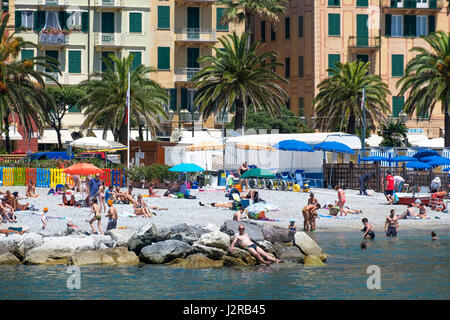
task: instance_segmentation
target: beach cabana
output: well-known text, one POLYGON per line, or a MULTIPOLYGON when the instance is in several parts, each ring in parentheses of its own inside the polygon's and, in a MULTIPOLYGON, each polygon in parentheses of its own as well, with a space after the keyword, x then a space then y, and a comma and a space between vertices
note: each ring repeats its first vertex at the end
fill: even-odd
POLYGON ((277 143, 273 146, 275 149, 280 150, 287 151, 291 151, 291 170, 292 172, 293 164, 293 156, 294 152, 312 152, 314 151, 311 146, 310 146, 304 142, 292 139, 288 140, 284 140, 277 143))

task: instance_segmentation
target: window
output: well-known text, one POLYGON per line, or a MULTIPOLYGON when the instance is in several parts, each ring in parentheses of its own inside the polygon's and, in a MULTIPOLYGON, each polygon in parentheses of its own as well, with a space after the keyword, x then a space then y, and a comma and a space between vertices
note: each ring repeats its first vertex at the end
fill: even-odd
POLYGON ((298 59, 298 75, 301 79, 304 75, 304 58, 303 56, 299 56, 298 59))
POLYGON ((170 29, 170 6, 158 6, 158 29, 170 29))
POLYGON ((106 52, 102 52, 102 69, 100 70, 104 71, 108 68, 107 67, 104 61, 103 62, 103 58, 108 59, 110 59, 110 55, 114 56, 115 55, 114 52, 108 52, 104 51, 106 52))
POLYGON ((417 2, 416 4, 417 8, 429 8, 429 3, 428 5, 429 0, 419 0, 415 1, 417 2))
POLYGON ((298 16, 298 37, 303 37, 303 16, 298 16))
POLYGON ((299 97, 298 111, 298 115, 299 117, 304 116, 304 97, 299 97))
POLYGON ((220 23, 220 21, 222 18, 224 14, 225 8, 216 8, 217 23, 216 21, 216 23, 218 32, 219 31, 228 31, 228 24, 224 24, 220 23))
POLYGON ((287 17, 285 19, 285 39, 289 39, 290 37, 290 19, 291 18, 287 17))
POLYGON ((356 6, 359 7, 368 7, 368 0, 357 0, 356 6))
POLYGON ((275 62, 276 64, 276 59, 272 58, 271 60, 272 66, 271 68, 272 72, 275 72, 276 70, 275 62))
POLYGON ((340 0, 328 0, 328 6, 340 6, 340 0))
POLYGON ((25 49, 21 51, 21 57, 22 61, 29 59, 30 59, 34 56, 34 52, 33 50, 29 50, 25 49))
POLYGON ((135 69, 142 64, 142 52, 138 51, 133 51, 135 52, 130 52, 130 56, 131 54, 133 56, 133 60, 131 66, 131 70, 133 70, 135 69))
POLYGON ((431 33, 432 33, 436 31, 436 17, 431 15, 429 16, 428 17, 428 34, 431 33))
POLYGON ((271 25, 271 41, 276 41, 276 31, 274 25, 271 25))
POLYGON ((399 37, 403 36, 403 25, 402 16, 398 15, 393 15, 392 17, 391 34, 392 36, 396 36, 399 37))
POLYGON ((132 33, 142 33, 142 13, 137 13, 131 12, 129 15, 129 32, 132 33))
POLYGON ((403 109, 404 105, 404 97, 402 96, 393 96, 393 107, 392 114, 394 117, 398 117, 399 113, 401 113, 403 109))
POLYGON ((404 36, 415 37, 417 32, 416 31, 416 16, 414 15, 406 15, 403 17, 404 23, 404 36))
POLYGON ((68 105, 68 112, 71 113, 77 113, 81 112, 81 108, 79 106, 75 105, 68 105))
POLYGON ((161 70, 170 70, 170 47, 158 47, 158 69, 161 70))
POLYGON ((288 100, 286 102, 286 107, 289 111, 291 109, 290 106, 290 98, 288 98, 288 100))
POLYGON ((101 24, 102 28, 101 29, 102 33, 113 33, 115 32, 114 23, 114 13, 112 12, 102 12, 101 19, 102 19, 102 23, 101 24))
MULTIPOLYGON (((335 65, 336 62, 340 62, 340 54, 329 54, 328 57, 328 69, 334 69, 336 68, 335 65)), ((329 71, 328 74, 330 76, 332 75, 331 71, 329 71)))
POLYGON ((331 36, 340 36, 340 14, 328 14, 328 35, 331 36))
POLYGON ((68 64, 69 62, 68 69, 69 73, 81 73, 81 51, 70 50, 68 53, 68 64))
POLYGON ((290 78, 290 58, 286 57, 288 58, 285 58, 285 78, 290 78))
POLYGON ((404 56, 402 55, 394 55, 396 54, 392 55, 392 76, 395 77, 402 77, 404 74, 404 56))
POLYGON ((34 14, 33 16, 33 11, 16 11, 15 14, 15 28, 17 29, 21 27, 24 27, 30 30, 33 28, 33 21, 34 14))
POLYGON ((416 33, 417 37, 419 37, 423 35, 427 35, 428 33, 427 31, 428 27, 427 20, 427 16, 416 16, 416 33))
POLYGON ((34 22, 33 30, 38 32, 40 31, 44 28, 45 24, 46 16, 44 11, 36 11, 34 14, 33 18, 34 22))
POLYGON ((261 41, 264 42, 266 41, 266 36, 265 38, 266 32, 265 34, 266 25, 265 21, 261 21, 261 41))
MULTIPOLYGON (((57 50, 49 50, 45 51, 45 56, 53 58, 57 60, 59 60, 59 51, 57 50)), ((58 66, 56 65, 55 65, 53 61, 47 60, 46 63, 50 64, 48 65, 52 65, 56 67, 58 66)), ((45 72, 52 72, 54 71, 48 68, 45 68, 45 72)))
POLYGON ((170 91, 170 109, 175 111, 176 109, 177 111, 177 88, 171 88, 170 91))
POLYGON ((82 15, 82 23, 81 28, 82 32, 89 32, 89 12, 82 12, 81 17, 82 15))
POLYGON ((198 68, 200 67, 198 61, 200 54, 200 48, 187 48, 187 67, 190 68, 198 68))
POLYGON ((82 12, 79 11, 75 11, 70 14, 67 19, 67 26, 69 30, 81 30, 82 28, 82 12))

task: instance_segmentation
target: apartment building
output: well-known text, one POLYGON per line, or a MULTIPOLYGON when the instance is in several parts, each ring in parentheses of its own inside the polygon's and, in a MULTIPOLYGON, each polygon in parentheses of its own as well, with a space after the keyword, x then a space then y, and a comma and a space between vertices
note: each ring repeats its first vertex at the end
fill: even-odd
MULTIPOLYGON (((404 105, 405 97, 398 95, 399 89, 395 87, 397 82, 403 75, 405 66, 414 54, 409 50, 416 46, 426 46, 426 42, 418 37, 437 30, 450 31, 449 3, 445 0, 289 0, 287 4, 287 11, 275 26, 265 19, 257 19, 255 26, 255 39, 265 42, 264 50, 274 50, 278 52, 280 62, 285 63, 284 67, 276 68, 279 73, 290 80, 286 88, 290 97, 289 106, 293 112, 311 125, 315 118, 312 101, 317 92, 317 85, 328 76, 327 70, 337 61, 343 62, 355 60, 370 61, 372 73, 379 75, 388 85, 392 95, 389 99, 391 103, 391 117, 397 118, 404 105)), ((430 118, 427 114, 425 119, 417 121, 415 117, 407 122, 408 127, 432 137, 439 137, 442 133, 444 124, 440 106, 437 106, 430 118)))
MULTIPOLYGON (((206 127, 213 127, 222 119, 202 119, 193 103, 196 94, 190 79, 199 69, 198 57, 214 52, 208 45, 219 45, 218 38, 232 31, 242 32, 244 26, 222 25, 220 21, 225 8, 215 6, 216 0, 50 0, 9 0, 8 10, 11 15, 10 23, 14 28, 25 27, 26 31, 19 34, 25 40, 38 44, 38 49, 30 47, 21 52, 21 60, 36 55, 45 55, 55 58, 60 62, 62 75, 53 74, 62 85, 74 85, 88 78, 88 74, 105 68, 102 58, 112 54, 120 58, 134 55, 133 65, 142 64, 153 67, 157 71, 150 76, 167 89, 170 96, 170 103, 166 106, 170 119, 163 122, 166 130, 159 135, 170 136, 172 128, 184 128, 191 129, 193 123, 196 130, 206 127)), ((64 119, 64 128, 71 132, 77 130, 85 118, 76 106, 71 106, 67 115, 64 119)), ((229 116, 225 116, 225 121, 229 121, 229 116)))

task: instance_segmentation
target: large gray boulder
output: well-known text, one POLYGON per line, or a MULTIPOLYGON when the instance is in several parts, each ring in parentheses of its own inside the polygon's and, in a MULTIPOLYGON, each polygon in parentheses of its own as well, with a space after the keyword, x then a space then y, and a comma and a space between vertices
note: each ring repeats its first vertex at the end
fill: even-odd
POLYGON ((276 252, 274 248, 270 242, 266 240, 262 240, 264 241, 257 241, 256 245, 257 244, 260 247, 266 252, 272 253, 274 254, 276 252))
POLYGON ((226 220, 220 229, 220 231, 225 233, 229 235, 230 236, 234 236, 237 232, 238 234, 238 226, 242 224, 245 228, 245 232, 249 235, 250 239, 255 242, 265 240, 261 230, 261 227, 255 224, 254 224, 247 222, 238 221, 230 220, 226 220))
POLYGON ((194 243, 192 247, 193 251, 191 252, 196 253, 200 253, 204 254, 210 258, 214 260, 216 260, 221 259, 225 254, 226 256, 226 251, 222 249, 214 247, 205 246, 198 243, 194 243))
POLYGON ((196 269, 215 268, 219 268, 223 266, 224 262, 223 260, 213 260, 204 255, 200 253, 195 254, 191 255, 184 259, 178 258, 174 260, 169 263, 171 267, 179 268, 196 269))
POLYGON ((176 240, 164 240, 166 241, 157 242, 150 245, 144 247, 141 251, 139 257, 142 262, 154 264, 159 264, 163 263, 168 262, 176 258, 183 258, 188 255, 192 252, 192 246, 184 242, 176 240))
POLYGON ((211 247, 219 248, 223 250, 228 250, 228 249, 230 245, 230 236, 227 234, 219 231, 216 231, 212 232, 203 234, 197 242, 198 244, 206 246, 211 247))
POLYGON ((13 254, 20 259, 22 259, 28 251, 43 244, 43 238, 39 234, 33 233, 26 233, 22 235, 16 234, 12 234, 7 237, 0 239, 0 244, 3 248, 7 248, 8 251, 13 254))
POLYGON ((16 265, 21 264, 21 261, 13 254, 8 251, 9 252, 5 252, 1 253, 0 251, 0 265, 16 265))
POLYGON ((144 225, 138 229, 136 233, 131 237, 128 243, 128 249, 135 252, 138 255, 143 247, 150 245, 154 242, 159 241, 159 237, 157 229, 155 225, 151 223, 144 225))
POLYGON ((132 228, 128 228, 126 229, 112 229, 105 232, 105 235, 109 235, 112 239, 114 242, 114 247, 127 247, 130 240, 137 231, 136 229, 132 228))
POLYGON ((198 240, 204 234, 210 232, 200 226, 190 226, 185 223, 170 227, 169 232, 168 239, 177 240, 185 242, 192 244, 198 240))
POLYGON ((93 238, 94 242, 94 250, 97 250, 111 248, 114 246, 114 241, 111 236, 107 235, 92 235, 91 237, 93 238))
POLYGON ((312 255, 319 256, 323 255, 323 251, 322 250, 315 241, 304 232, 302 231, 296 233, 294 237, 294 244, 306 255, 312 255))
POLYGON ((139 264, 139 259, 134 252, 130 251, 123 247, 117 247, 104 250, 88 250, 76 252, 70 259, 70 264, 77 265, 105 264, 139 264))
POLYGON ((272 243, 279 242, 292 242, 294 239, 295 232, 290 231, 286 228, 280 229, 282 228, 272 228, 264 227, 266 228, 262 228, 262 232, 265 240, 266 240, 272 243))
POLYGON ((300 263, 302 263, 305 256, 302 253, 298 247, 294 246, 288 246, 281 248, 277 253, 277 257, 282 260, 289 261, 294 261, 300 263))

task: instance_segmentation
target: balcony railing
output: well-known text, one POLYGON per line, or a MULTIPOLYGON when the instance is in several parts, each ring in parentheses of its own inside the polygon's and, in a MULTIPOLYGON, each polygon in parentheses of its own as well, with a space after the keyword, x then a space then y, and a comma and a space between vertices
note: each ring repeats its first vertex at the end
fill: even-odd
POLYGON ((416 9, 433 9, 442 8, 444 5, 444 0, 429 0, 428 2, 424 3, 419 3, 415 0, 404 0, 400 1, 396 0, 385 0, 389 3, 385 4, 385 6, 389 6, 391 8, 395 8, 416 9))
POLYGON ((68 40, 69 36, 62 33, 57 34, 40 32, 39 34, 39 38, 38 42, 39 44, 56 45, 63 45, 68 43, 68 40))
POLYGON ((202 28, 179 28, 175 30, 176 36, 176 40, 179 41, 196 41, 213 42, 217 41, 216 33, 216 29, 202 28))
POLYGON ((175 81, 178 82, 187 82, 191 81, 191 79, 197 72, 201 70, 201 68, 177 68, 175 71, 175 81))
POLYGON ((125 6, 125 0, 95 0, 94 5, 97 7, 103 6, 112 7, 121 7, 125 6))
POLYGON ((380 37, 372 37, 350 36, 349 38, 348 47, 351 48, 372 48, 376 49, 381 47, 381 41, 380 37))
POLYGON ((38 5, 42 6, 46 5, 51 6, 68 6, 70 0, 38 0, 38 5))
POLYGON ((111 46, 109 47, 116 46, 124 46, 125 44, 125 36, 124 34, 116 33, 95 33, 94 36, 94 44, 97 46, 111 46))

